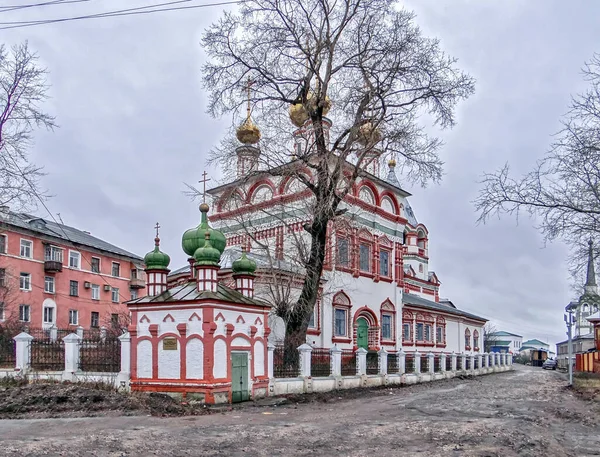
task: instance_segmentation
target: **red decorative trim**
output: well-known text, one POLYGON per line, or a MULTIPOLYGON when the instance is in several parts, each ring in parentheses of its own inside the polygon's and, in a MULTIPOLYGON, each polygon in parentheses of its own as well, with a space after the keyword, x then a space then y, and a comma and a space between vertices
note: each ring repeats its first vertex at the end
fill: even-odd
POLYGON ((225 317, 224 316, 220 311, 215 318, 215 321, 219 321, 220 320, 224 322, 225 321, 225 317))
POLYGON ((374 197, 376 207, 379 207, 381 203, 379 192, 376 186, 370 181, 366 179, 363 179, 363 180, 356 184, 355 191, 355 197, 359 198, 360 193, 360 189, 364 186, 368 187, 372 192, 374 197))
POLYGON ((175 320, 171 314, 168 314, 163 318, 163 322, 167 322, 168 319, 171 322, 175 322, 175 320))
POLYGON ((140 321, 138 322, 143 323, 145 320, 145 322, 150 323, 150 319, 145 315, 143 315, 140 319, 140 321))
POLYGON ((270 188, 272 192, 272 196, 275 197, 277 193, 276 187, 270 179, 266 178, 262 178, 254 183, 247 192, 246 201, 247 204, 251 204, 253 196, 255 192, 259 187, 266 186, 270 188))
POLYGON ((195 312, 190 316, 191 317, 187 320, 189 321, 197 320, 195 321, 201 321, 201 319, 199 315, 195 312))
POLYGON ((246 323, 242 315, 241 314, 237 317, 236 322, 237 323, 246 323))
POLYGON ((254 325, 262 325, 263 323, 261 319, 259 318, 261 317, 257 317, 255 321, 254 320, 254 325))

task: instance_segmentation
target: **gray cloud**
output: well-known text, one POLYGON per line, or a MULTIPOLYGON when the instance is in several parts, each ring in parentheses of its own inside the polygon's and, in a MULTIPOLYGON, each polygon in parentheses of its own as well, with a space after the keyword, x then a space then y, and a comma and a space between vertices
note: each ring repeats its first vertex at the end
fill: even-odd
MULTIPOLYGON (((571 94, 585 87, 578 70, 591 55, 600 39, 597 23, 600 5, 582 0, 566 3, 557 0, 530 2, 519 1, 487 2, 460 0, 409 0, 404 4, 418 14, 417 20, 427 35, 440 37, 444 50, 460 59, 460 65, 478 79, 477 93, 458 110, 458 127, 443 134, 446 175, 440 186, 408 189, 414 194, 411 201, 419 220, 429 227, 431 239, 431 265, 443 282, 442 293, 461 307, 492 319, 499 328, 555 342, 563 339, 562 308, 572 299, 565 259, 568 250, 559 243, 544 247, 530 220, 503 219, 478 227, 471 202, 478 190, 477 177, 509 161, 516 172, 527 170, 546 150, 571 94)), ((200 68, 203 57, 198 41, 202 30, 220 14, 216 8, 153 15, 103 19, 3 31, 2 42, 13 43, 28 39, 50 71, 53 98, 48 106, 62 127, 55 132, 39 132, 32 158, 49 172, 44 183, 55 196, 48 204, 52 212, 60 212, 65 221, 142 255, 152 247, 153 223, 161 221, 164 248, 172 257, 174 266, 182 265, 186 258, 180 248, 180 235, 199 220, 196 205, 182 195, 183 182, 196 182, 205 168, 206 152, 217 143, 230 121, 210 119, 205 113, 206 99, 200 87, 200 68)), ((1 14, 2 21, 34 19, 122 8, 122 2, 106 1, 1 14)), ((149 3, 140 1, 130 2, 132 7, 149 3)))

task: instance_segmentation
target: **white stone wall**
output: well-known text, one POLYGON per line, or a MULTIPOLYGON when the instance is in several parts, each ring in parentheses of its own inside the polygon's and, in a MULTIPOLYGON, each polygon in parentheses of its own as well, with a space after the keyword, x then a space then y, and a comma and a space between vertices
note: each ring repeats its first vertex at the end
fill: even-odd
POLYGON ((203 368, 204 370, 204 347, 202 341, 196 337, 187 341, 186 352, 186 375, 188 379, 203 379, 204 375, 203 368))

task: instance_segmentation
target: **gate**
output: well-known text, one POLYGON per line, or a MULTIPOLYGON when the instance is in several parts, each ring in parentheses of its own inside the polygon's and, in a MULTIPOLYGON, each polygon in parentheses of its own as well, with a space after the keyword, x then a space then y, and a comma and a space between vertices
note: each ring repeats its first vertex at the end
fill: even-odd
POLYGON ((248 353, 242 352, 231 352, 232 370, 232 402, 240 402, 249 400, 248 379, 248 353))

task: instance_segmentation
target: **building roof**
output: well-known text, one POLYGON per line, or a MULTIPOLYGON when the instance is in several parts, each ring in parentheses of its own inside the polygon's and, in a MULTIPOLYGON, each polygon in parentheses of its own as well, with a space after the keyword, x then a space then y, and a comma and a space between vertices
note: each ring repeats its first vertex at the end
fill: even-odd
POLYGON ((12 226, 46 236, 61 240, 70 245, 88 247, 133 259, 141 262, 142 258, 139 256, 93 236, 91 234, 75 228, 26 213, 9 212, 4 211, 0 213, 0 221, 8 226, 12 226))
MULTIPOLYGON (((572 343, 576 342, 580 340, 586 340, 590 339, 593 340, 594 338, 594 334, 592 333, 587 334, 578 336, 572 338, 572 343)), ((558 345, 556 346, 564 344, 566 345, 568 344, 568 340, 565 340, 555 344, 558 345)))
POLYGON ((442 304, 408 293, 403 293, 402 303, 406 305, 410 305, 447 313, 455 315, 469 318, 483 321, 487 321, 487 319, 481 317, 446 305, 442 304))
POLYGON ((498 332, 493 332, 488 335, 491 336, 512 336, 522 338, 522 337, 523 336, 504 331, 496 331, 498 332))
POLYGON ((191 302, 203 300, 215 300, 224 301, 232 303, 243 304, 266 307, 271 307, 270 304, 264 301, 247 297, 241 293, 224 285, 219 283, 216 292, 206 291, 199 291, 195 281, 191 281, 185 284, 172 287, 168 289, 158 296, 146 296, 126 302, 128 304, 164 303, 167 302, 191 302))
POLYGON ((539 345, 549 347, 549 344, 548 344, 537 339, 531 339, 522 343, 522 347, 525 347, 526 345, 531 346, 539 345))
POLYGON ((510 346, 511 342, 512 341, 497 341, 493 340, 495 341, 490 341, 491 346, 510 346))

